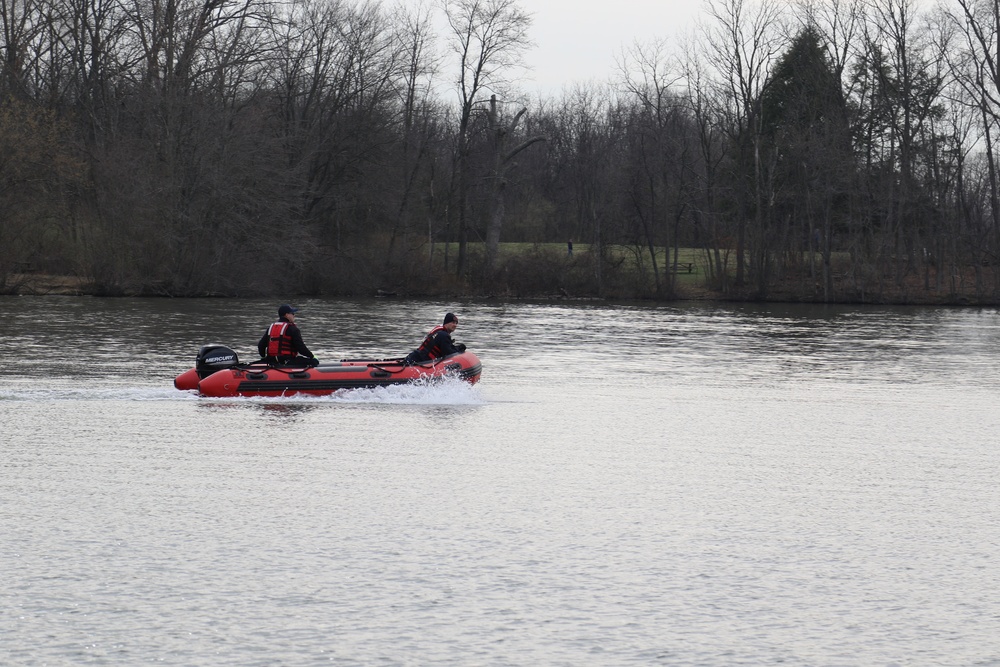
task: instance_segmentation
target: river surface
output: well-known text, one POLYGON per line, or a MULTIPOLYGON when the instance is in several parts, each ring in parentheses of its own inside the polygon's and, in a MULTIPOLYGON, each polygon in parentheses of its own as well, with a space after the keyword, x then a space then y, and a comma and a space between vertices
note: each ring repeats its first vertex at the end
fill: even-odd
POLYGON ((0 331, 5 349, 0 390, 0 665, 777 665, 1000 665, 1000 410, 1000 314, 995 310, 786 306, 527 304, 304 300, 298 321, 308 344, 321 359, 404 354, 450 309, 461 317, 455 337, 480 355, 482 383, 383 389, 322 398, 208 400, 172 388, 172 377, 191 366, 199 345, 221 341, 250 359, 278 303, 270 301, 0 297, 0 331))

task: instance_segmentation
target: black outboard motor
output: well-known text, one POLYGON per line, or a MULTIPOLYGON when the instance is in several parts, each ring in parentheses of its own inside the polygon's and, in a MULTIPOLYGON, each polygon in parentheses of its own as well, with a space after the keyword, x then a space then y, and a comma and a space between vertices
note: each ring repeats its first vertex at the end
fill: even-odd
POLYGON ((216 372, 222 370, 235 366, 239 363, 238 356, 235 351, 221 344, 212 344, 204 346, 200 349, 196 359, 196 370, 200 380, 216 372))

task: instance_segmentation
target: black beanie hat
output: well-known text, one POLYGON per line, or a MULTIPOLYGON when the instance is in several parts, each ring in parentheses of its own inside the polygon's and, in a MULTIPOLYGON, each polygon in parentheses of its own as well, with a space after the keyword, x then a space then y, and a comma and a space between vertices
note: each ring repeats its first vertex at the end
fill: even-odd
POLYGON ((457 324, 458 319, 453 313, 449 312, 444 316, 444 320, 443 324, 447 324, 451 322, 456 322, 457 324))

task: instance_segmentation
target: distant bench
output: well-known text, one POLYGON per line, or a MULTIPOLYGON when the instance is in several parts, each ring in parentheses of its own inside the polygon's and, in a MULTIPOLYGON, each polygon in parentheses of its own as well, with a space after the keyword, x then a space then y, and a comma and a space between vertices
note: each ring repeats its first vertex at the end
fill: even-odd
POLYGON ((671 267, 670 271, 673 273, 693 273, 694 263, 692 262, 679 262, 671 267))

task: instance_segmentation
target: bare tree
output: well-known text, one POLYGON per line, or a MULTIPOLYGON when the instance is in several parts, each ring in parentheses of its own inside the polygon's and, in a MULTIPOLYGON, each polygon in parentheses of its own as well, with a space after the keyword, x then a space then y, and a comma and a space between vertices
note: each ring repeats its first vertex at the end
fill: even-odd
POLYGON ((863 34, 864 49, 855 70, 858 83, 853 86, 858 112, 855 135, 865 137, 859 146, 863 154, 869 193, 868 218, 873 241, 875 261, 892 267, 897 287, 902 289, 907 275, 922 258, 929 222, 927 214, 931 208, 923 182, 928 172, 928 159, 934 148, 934 120, 943 114, 939 99, 944 83, 944 58, 936 50, 928 26, 921 22, 918 5, 912 0, 873 0, 869 3, 863 34))
POLYGON ((468 235, 468 196, 470 188, 468 162, 470 151, 472 117, 476 105, 483 102, 484 92, 503 93, 515 68, 520 66, 523 52, 530 44, 527 32, 531 24, 530 14, 522 11, 515 0, 444 0, 444 11, 451 32, 449 44, 459 59, 456 84, 460 107, 454 173, 457 203, 459 251, 456 272, 461 275, 465 270, 468 235))
POLYGON ((666 41, 658 40, 645 45, 637 44, 624 53, 619 63, 621 85, 638 107, 631 131, 638 139, 635 169, 642 176, 636 180, 637 193, 632 204, 642 226, 644 242, 652 265, 656 295, 673 294, 673 282, 676 275, 681 222, 690 208, 694 162, 697 154, 695 124, 682 97, 683 68, 668 54, 666 41), (657 250, 661 243, 666 249, 662 280, 658 264, 657 250))
POLYGON ((780 23, 782 15, 778 4, 769 0, 710 0, 708 7, 708 21, 703 28, 705 59, 716 73, 718 106, 726 116, 726 132, 739 152, 733 166, 737 224, 736 253, 736 283, 741 286, 745 281, 746 257, 749 243, 751 264, 756 274, 758 288, 763 289, 767 282, 769 263, 767 239, 768 216, 764 158, 761 152, 761 121, 759 103, 775 59, 786 43, 786 36, 780 23))
POLYGON ((537 135, 523 140, 511 147, 510 142, 517 137, 516 132, 527 108, 521 108, 509 122, 505 122, 500 113, 495 95, 491 95, 488 120, 491 137, 493 159, 490 174, 490 198, 491 202, 486 239, 486 275, 492 274, 498 254, 501 232, 505 215, 505 203, 504 198, 509 172, 517 155, 532 145, 545 140, 544 136, 537 135))
MULTIPOLYGON (((397 237, 410 229, 413 200, 417 192, 418 177, 422 169, 430 165, 428 155, 432 140, 438 131, 434 116, 431 95, 433 77, 436 73, 438 64, 432 45, 434 35, 431 27, 432 17, 429 8, 421 4, 411 12, 400 9, 396 15, 396 36, 400 50, 401 67, 397 87, 401 122, 402 152, 398 160, 398 171, 401 188, 398 207, 392 226, 386 257, 387 263, 392 261, 397 237)), ((433 245, 433 229, 430 230, 428 242, 433 245)))
POLYGON ((706 252, 709 282, 726 294, 730 290, 729 261, 732 244, 729 240, 733 235, 732 229, 726 225, 728 216, 723 215, 723 190, 720 173, 722 164, 728 159, 734 146, 725 140, 725 106, 715 93, 716 87, 712 79, 710 69, 699 55, 696 43, 686 43, 680 63, 684 87, 683 98, 696 129, 698 159, 696 164, 692 197, 692 217, 696 234, 700 234, 706 252))
POLYGON ((988 182, 989 204, 988 208, 993 231, 990 251, 995 258, 1000 257, 1000 165, 995 146, 1000 129, 1000 0, 956 0, 956 7, 942 6, 941 13, 954 30, 953 38, 941 43, 941 51, 945 54, 953 80, 962 93, 954 96, 974 109, 979 119, 978 135, 982 140, 988 182))
POLYGON ((71 128, 53 113, 40 108, 31 101, 7 100, 0 108, 0 240, 0 293, 9 289, 11 275, 31 267, 52 270, 53 266, 34 266, 52 247, 64 242, 64 222, 67 216, 67 202, 61 195, 67 185, 82 180, 83 166, 67 140, 71 128))
POLYGON ((49 28, 44 15, 45 5, 37 0, 0 0, 0 49, 3 78, 0 90, 0 94, 25 98, 31 93, 28 79, 36 60, 41 57, 46 47, 39 43, 49 28))
MULTIPOLYGON (((575 86, 564 94, 556 108, 548 114, 546 172, 551 174, 545 194, 553 209, 550 217, 558 219, 556 227, 561 238, 575 239, 589 244, 591 250, 587 254, 591 262, 596 294, 604 295, 606 248, 612 222, 620 218, 622 190, 620 183, 626 165, 623 155, 625 113, 615 99, 610 85, 590 84, 575 86)), ((535 116, 546 115, 540 110, 535 116)))

